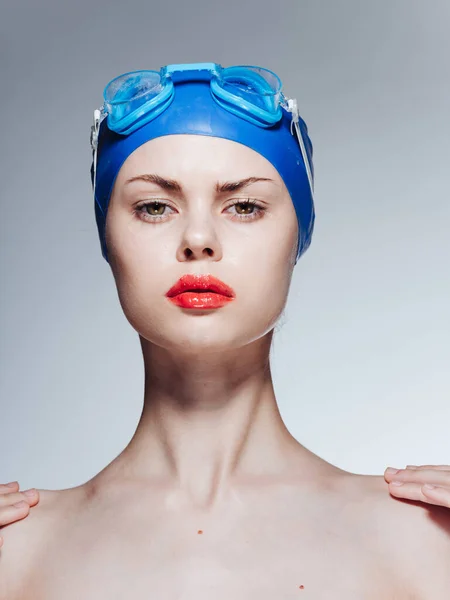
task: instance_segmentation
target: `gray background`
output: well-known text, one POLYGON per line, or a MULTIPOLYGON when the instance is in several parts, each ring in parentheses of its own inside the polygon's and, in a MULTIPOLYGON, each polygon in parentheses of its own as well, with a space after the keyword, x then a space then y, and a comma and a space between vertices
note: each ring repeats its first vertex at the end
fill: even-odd
POLYGON ((1 203, 0 482, 18 478, 21 486, 57 489, 81 484, 104 467, 125 447, 135 430, 142 406, 144 373, 138 337, 122 313, 109 267, 100 254, 89 175, 91 157, 89 139, 93 110, 101 105, 103 86, 117 74, 141 68, 157 69, 167 63, 216 61, 225 66, 254 63, 279 73, 287 95, 296 97, 314 144, 317 220, 312 245, 296 266, 287 309, 274 340, 272 364, 280 410, 292 434, 312 451, 341 468, 358 473, 381 474, 386 466, 403 467, 407 464, 450 464, 450 359, 449 206, 450 110, 449 56, 450 4, 448 0, 296 1, 226 0, 86 2, 15 0, 1 3, 0 30, 1 73, 1 203))

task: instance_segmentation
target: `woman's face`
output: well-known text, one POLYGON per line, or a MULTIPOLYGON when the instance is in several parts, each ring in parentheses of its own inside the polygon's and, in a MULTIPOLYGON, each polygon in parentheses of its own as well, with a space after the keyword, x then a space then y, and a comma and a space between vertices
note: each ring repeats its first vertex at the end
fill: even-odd
POLYGON ((272 164, 261 155, 244 145, 226 139, 196 135, 170 135, 154 139, 139 147, 125 160, 115 181, 107 214, 106 235, 109 262, 116 282, 120 302, 126 317, 135 330, 148 341, 168 349, 190 352, 204 348, 213 351, 236 348, 260 338, 274 327, 285 306, 296 256, 298 229, 296 214, 285 184, 272 164), (223 281, 235 291, 235 298, 218 309, 201 310, 181 308, 170 301, 165 294, 183 274, 210 274, 223 281), (178 182, 181 189, 161 187, 157 183, 134 178, 150 174, 178 182), (250 178, 270 179, 252 183, 238 190, 230 188, 221 191, 215 186, 250 178), (256 207, 241 204, 249 199, 256 203, 256 207))

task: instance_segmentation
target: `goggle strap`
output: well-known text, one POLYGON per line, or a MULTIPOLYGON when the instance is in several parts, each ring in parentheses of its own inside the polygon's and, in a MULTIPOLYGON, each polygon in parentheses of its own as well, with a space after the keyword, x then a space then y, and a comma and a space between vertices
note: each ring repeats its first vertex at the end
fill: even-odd
POLYGON ((292 118, 290 130, 293 136, 293 125, 296 131, 302 155, 306 170, 312 197, 314 197, 314 186, 311 169, 302 134, 299 125, 299 115, 297 103, 296 99, 287 99, 288 103, 288 109, 292 114, 292 118))
POLYGON ((91 127, 91 146, 93 150, 93 188, 94 200, 95 198, 96 178, 97 158, 98 138, 100 125, 102 118, 102 113, 101 109, 94 109, 93 124, 91 127))

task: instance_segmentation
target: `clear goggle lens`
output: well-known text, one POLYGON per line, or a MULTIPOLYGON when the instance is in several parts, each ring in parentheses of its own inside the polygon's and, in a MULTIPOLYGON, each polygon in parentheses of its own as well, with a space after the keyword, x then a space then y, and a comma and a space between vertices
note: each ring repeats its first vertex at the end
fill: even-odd
POLYGON ((234 66, 220 70, 217 76, 217 83, 223 90, 233 95, 241 98, 246 102, 251 104, 256 107, 273 113, 277 112, 280 101, 282 85, 281 81, 277 75, 271 71, 260 67, 250 66, 234 66))
POLYGON ((104 108, 113 121, 119 121, 125 117, 145 106, 155 98, 162 92, 164 87, 161 80, 161 75, 159 71, 146 70, 148 71, 137 71, 121 75, 112 80, 105 89, 103 94, 104 98, 104 108))

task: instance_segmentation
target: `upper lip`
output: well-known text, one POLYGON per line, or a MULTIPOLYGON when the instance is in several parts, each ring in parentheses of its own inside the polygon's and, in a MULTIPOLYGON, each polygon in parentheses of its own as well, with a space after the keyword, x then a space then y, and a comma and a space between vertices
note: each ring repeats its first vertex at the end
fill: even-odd
POLYGON ((185 274, 170 288, 166 294, 167 297, 172 297, 178 294, 189 291, 211 291, 229 297, 234 297, 235 295, 234 291, 226 284, 214 276, 207 274, 185 274))

